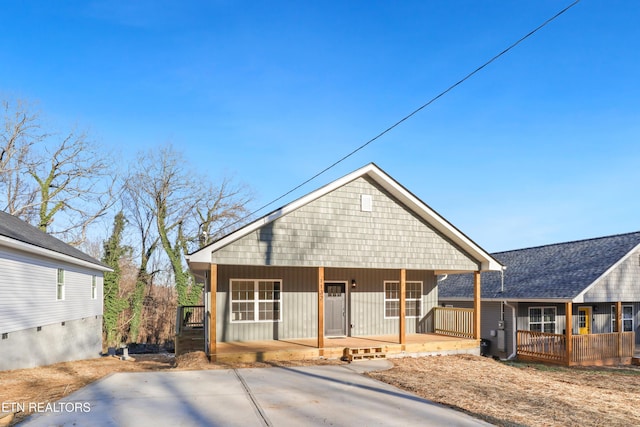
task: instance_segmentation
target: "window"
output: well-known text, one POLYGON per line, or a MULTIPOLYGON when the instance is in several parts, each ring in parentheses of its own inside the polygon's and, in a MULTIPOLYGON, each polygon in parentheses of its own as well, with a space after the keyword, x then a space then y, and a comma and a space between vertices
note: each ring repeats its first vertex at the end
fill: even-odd
POLYGON ((57 281, 56 296, 56 300, 64 300, 65 294, 64 272, 64 270, 62 269, 58 269, 57 272, 57 281))
POLYGON ((551 333, 556 333, 556 307, 529 307, 529 331, 551 333))
MULTIPOLYGON (((634 330, 633 305, 622 305, 622 316, 623 332, 629 332, 634 330)), ((616 327, 617 316, 616 315, 616 306, 612 304, 611 309, 611 332, 616 332, 617 328, 616 327)))
POLYGON ((238 322, 269 321, 280 321, 281 281, 277 280, 231 280, 231 322, 238 322))
MULTIPOLYGON (((421 317, 422 287, 422 282, 411 282, 407 281, 405 291, 405 303, 406 317, 421 317)), ((400 283, 397 281, 384 281, 385 295, 385 318, 398 318, 400 309, 400 283)))
POLYGON ((91 299, 95 300, 96 298, 97 300, 97 283, 96 276, 92 276, 91 291, 91 299))

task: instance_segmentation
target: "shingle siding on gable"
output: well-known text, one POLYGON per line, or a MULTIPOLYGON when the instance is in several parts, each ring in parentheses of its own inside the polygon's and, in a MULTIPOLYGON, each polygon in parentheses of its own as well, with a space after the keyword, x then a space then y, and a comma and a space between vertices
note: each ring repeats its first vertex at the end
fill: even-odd
POLYGON ((350 267, 367 268, 399 268, 433 270, 475 270, 479 268, 478 263, 444 238, 423 221, 408 210, 372 181, 361 177, 275 221, 212 254, 212 263, 224 264, 300 266, 350 267), (360 201, 361 194, 370 194, 373 200, 372 212, 361 212, 360 201))
POLYGON ((605 301, 609 302, 622 301, 636 301, 640 300, 640 248, 631 254, 622 262, 618 265, 601 280, 597 282, 595 286, 585 293, 584 298, 584 302, 600 302, 605 301))

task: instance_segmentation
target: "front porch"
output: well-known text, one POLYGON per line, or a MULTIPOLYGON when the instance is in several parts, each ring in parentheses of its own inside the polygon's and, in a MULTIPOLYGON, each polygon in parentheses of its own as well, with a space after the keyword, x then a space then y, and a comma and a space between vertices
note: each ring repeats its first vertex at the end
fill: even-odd
POLYGON ((615 305, 614 333, 589 333, 592 320, 590 310, 585 314, 581 307, 575 323, 573 317, 573 302, 565 302, 565 330, 563 334, 534 331, 518 330, 516 347, 518 359, 575 366, 588 366, 630 364, 638 364, 635 346, 635 332, 622 330, 622 302, 618 301, 615 305), (587 333, 574 334, 574 327, 579 331, 585 330, 587 333))
MULTIPOLYGON (((435 307, 429 315, 432 320, 434 333, 410 333, 403 336, 395 335, 381 335, 357 337, 324 337, 320 347, 317 338, 288 339, 218 342, 209 348, 215 348, 215 353, 208 353, 211 360, 225 363, 238 362, 255 362, 293 360, 326 359, 357 358, 397 357, 454 354, 480 354, 480 340, 474 338, 474 311, 469 309, 460 309, 435 307)), ((208 351, 205 341, 205 306, 180 306, 177 313, 176 330, 176 356, 193 351, 208 351)))
POLYGON ((218 362, 257 362, 291 360, 340 359, 348 353, 348 349, 363 349, 361 353, 370 351, 371 357, 398 357, 453 354, 463 353, 479 355, 479 341, 474 339, 464 339, 436 334, 407 334, 405 344, 399 344, 396 336, 385 335, 381 336, 357 337, 325 338, 324 348, 317 348, 317 339, 304 339, 236 342, 218 343, 215 357, 218 362))

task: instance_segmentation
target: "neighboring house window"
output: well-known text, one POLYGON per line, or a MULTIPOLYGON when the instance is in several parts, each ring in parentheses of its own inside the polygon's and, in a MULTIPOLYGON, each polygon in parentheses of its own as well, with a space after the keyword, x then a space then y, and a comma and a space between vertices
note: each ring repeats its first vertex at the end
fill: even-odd
POLYGON ((277 280, 231 280, 231 322, 238 322, 265 321, 279 321, 281 313, 280 309, 281 295, 281 281, 277 280))
POLYGON ((58 269, 57 272, 57 281, 56 296, 56 300, 64 300, 65 294, 64 272, 64 270, 62 269, 58 269))
POLYGON ((96 276, 92 276, 91 291, 91 299, 95 300, 96 298, 97 300, 97 283, 96 276))
MULTIPOLYGON (((405 302, 406 317, 421 317, 422 287, 422 282, 414 282, 406 281, 405 302)), ((398 318, 400 310, 400 283, 397 281, 384 281, 385 299, 385 318, 398 318)))
POLYGON ((529 330, 537 332, 556 333, 556 307, 529 307, 529 330))
MULTIPOLYGON (((634 330, 633 305, 622 305, 622 318, 623 332, 629 332, 634 330)), ((616 306, 612 304, 611 309, 611 332, 615 332, 617 328, 616 327, 617 316, 616 315, 616 306)))

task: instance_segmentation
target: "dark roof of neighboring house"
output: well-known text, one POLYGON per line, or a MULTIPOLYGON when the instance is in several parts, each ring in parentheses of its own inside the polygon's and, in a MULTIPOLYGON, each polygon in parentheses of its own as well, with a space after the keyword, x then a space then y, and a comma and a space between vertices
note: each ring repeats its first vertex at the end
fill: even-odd
MULTIPOLYGON (((570 300, 577 296, 640 243, 640 232, 630 233, 509 251, 491 254, 506 267, 504 274, 504 289, 501 293, 501 272, 481 272, 481 297, 489 299, 553 299, 570 300)), ((473 298, 473 280, 470 274, 450 275, 440 281, 439 298, 445 300, 449 298, 473 298)))
POLYGON ((65 255, 84 261, 103 267, 109 267, 99 261, 81 251, 27 223, 22 220, 3 211, 0 211, 0 235, 5 237, 65 255))

